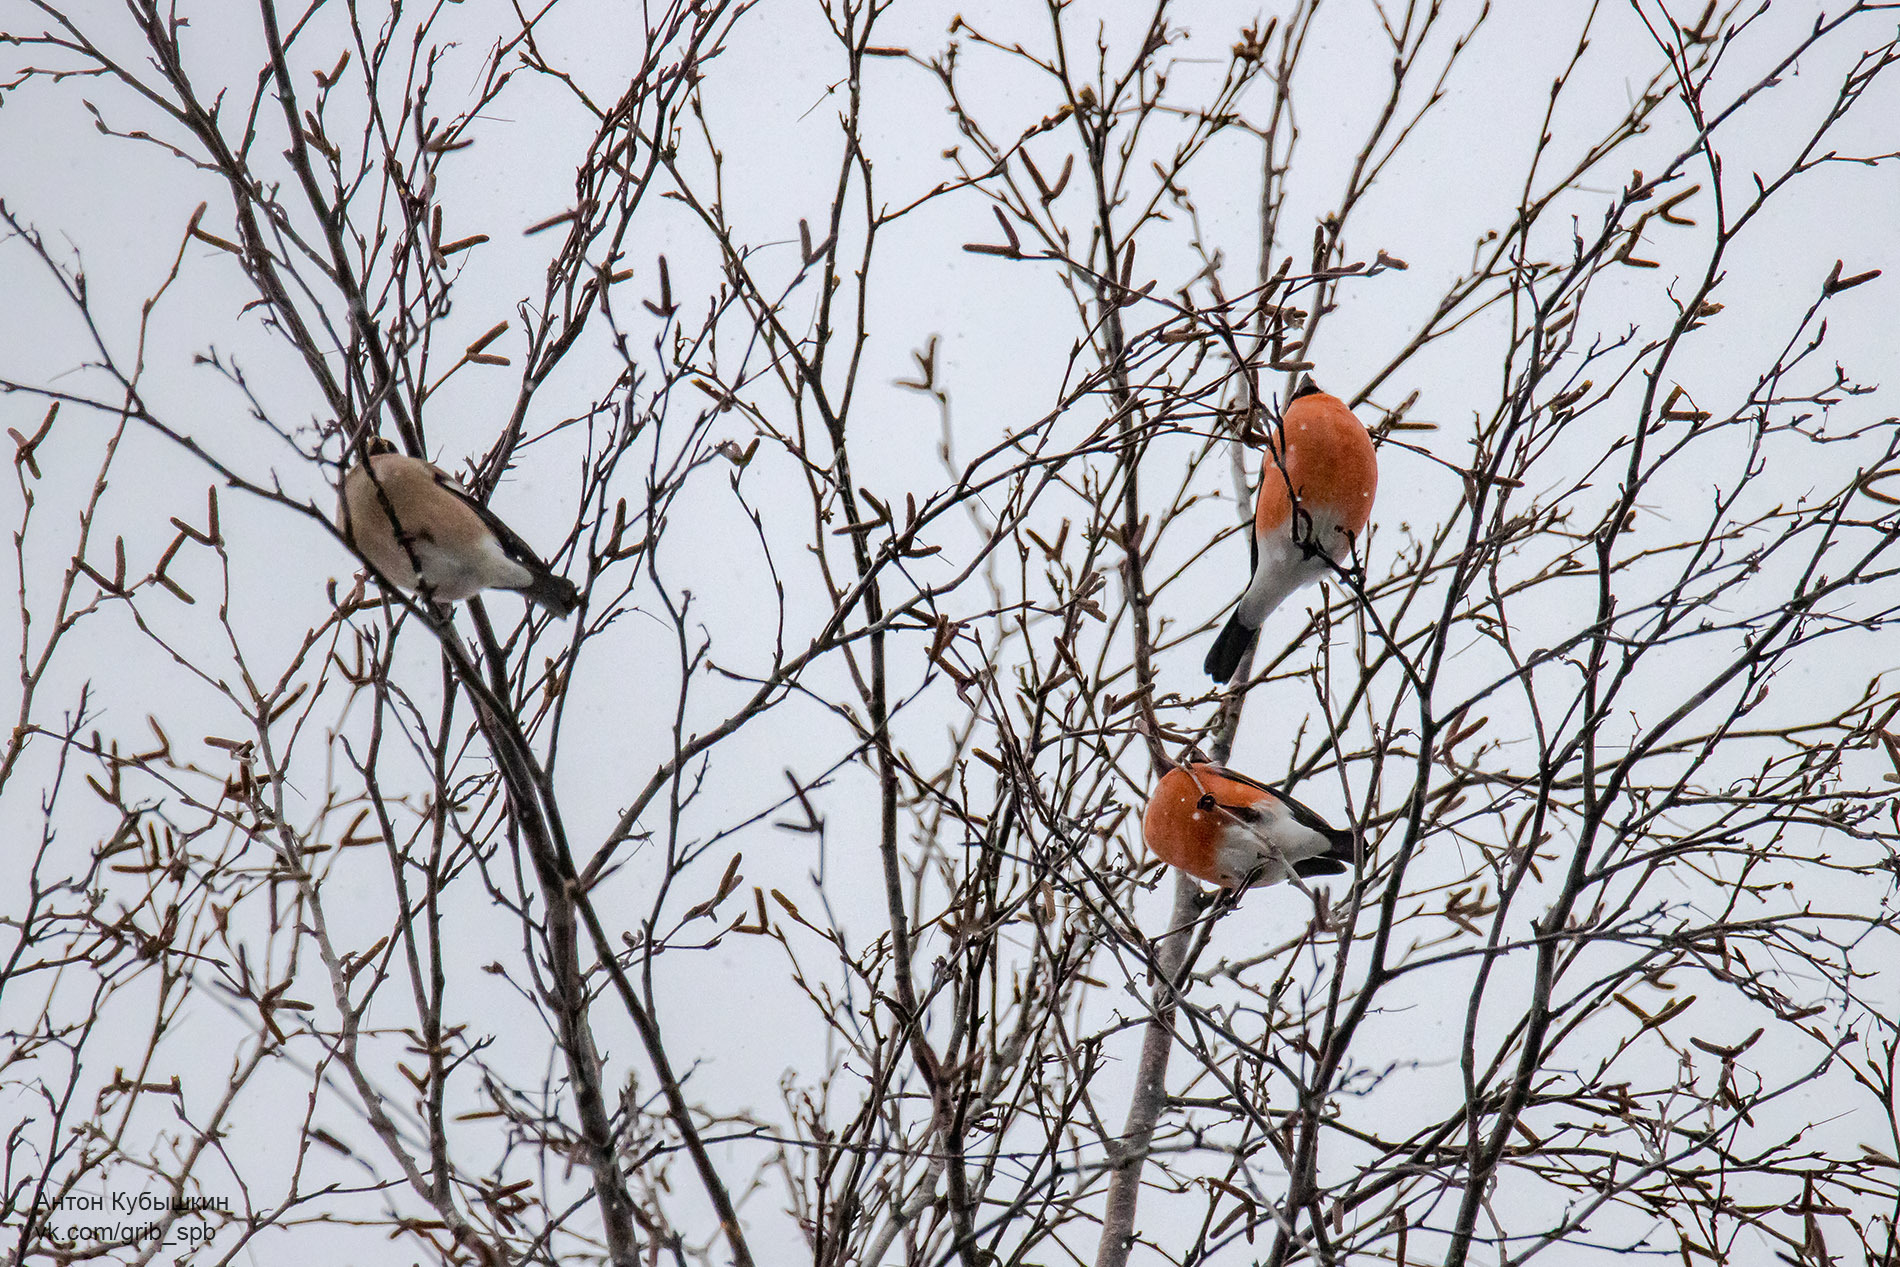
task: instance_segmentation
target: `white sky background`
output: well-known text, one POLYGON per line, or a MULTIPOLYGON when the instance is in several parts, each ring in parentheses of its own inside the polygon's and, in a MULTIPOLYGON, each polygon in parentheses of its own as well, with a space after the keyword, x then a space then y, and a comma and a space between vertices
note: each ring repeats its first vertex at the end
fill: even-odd
MULTIPOLYGON (((984 199, 966 191, 895 225, 879 245, 854 461, 883 498, 942 487, 933 402, 893 386, 933 334, 963 457, 1054 407, 1079 327, 1055 268, 962 252, 998 234, 984 199)), ((1555 1, 1500 4, 1420 132, 1379 184, 1346 239, 1354 260, 1386 250, 1412 267, 1348 286, 1310 353, 1321 383, 1344 395, 1383 365, 1517 197, 1551 77, 1569 55, 1584 5, 1555 1)), ((85 270, 115 352, 130 352, 141 299, 162 279, 194 207, 208 199, 207 230, 232 237, 218 183, 149 147, 98 134, 81 96, 121 127, 156 127, 121 90, 26 85, 0 98, 0 198, 85 270)), ((820 223, 837 177, 836 54, 812 4, 773 0, 750 16, 707 80, 707 118, 725 157, 725 207, 741 236, 792 269, 801 216, 820 223)), ((252 296, 230 257, 194 242, 147 353, 147 398, 226 462, 328 508, 332 476, 254 424, 239 393, 192 357, 211 348, 236 358, 276 421, 306 427, 325 421, 321 394, 242 306, 252 296)), ((460 348, 536 294, 556 233, 524 238, 519 230, 565 208, 590 127, 552 83, 523 76, 474 130, 478 142, 444 170, 445 238, 487 232, 492 241, 467 253, 440 347, 460 348)), ((1738 397, 1725 369, 1765 362, 1840 258, 1850 273, 1895 262, 1900 168, 1841 166, 1819 172, 1743 239, 1729 259, 1725 314, 1697 336, 1677 375, 1738 397)), ((771 946, 732 938, 714 952, 669 957, 660 997, 678 1064, 699 1063, 691 1090, 720 1109, 781 1116, 781 1076, 814 1077, 827 1057, 771 946)), ((665 755, 675 679, 669 630, 635 615, 621 622, 612 659, 595 654, 568 713, 559 778, 574 838, 596 841, 665 755)), ((255 667, 274 668, 329 609, 325 581, 347 585, 354 563, 336 542, 283 509, 227 492, 220 501, 232 555, 231 618, 255 667)), ((157 711, 181 749, 220 772, 229 761, 199 741, 231 724, 216 698, 115 609, 83 626, 44 689, 43 711, 90 683, 96 727, 136 748, 157 711)), ((1303 259, 1314 217, 1336 199, 1371 103, 1370 6, 1339 0, 1318 24, 1299 90, 1300 141, 1282 251, 1303 259)), ((762 664, 768 573, 722 475, 670 534, 660 567, 693 597, 721 664, 762 664)), ((782 768, 817 776, 849 733, 815 706, 793 706, 719 748, 707 778, 717 789, 687 829, 719 827, 764 809, 784 793, 782 768)), ((0 246, 0 378, 101 392, 81 325, 17 242, 0 246)), ((955 174, 941 152, 958 141, 934 84, 915 64, 875 61, 866 83, 879 200, 895 205, 955 174)), ((171 540, 170 515, 202 524, 209 471, 167 442, 129 433, 96 537, 123 534, 136 571, 171 540)), ((1481 322, 1374 396, 1444 427, 1407 438, 1462 464, 1470 418, 1493 408, 1500 385, 1481 322)), ((1808 127, 1855 51, 1890 35, 1892 18, 1876 15, 1729 125, 1724 156, 1738 190, 1752 166, 1767 171, 1808 127)), ((106 417, 69 408, 42 449, 27 605, 43 602, 71 549, 75 498, 95 470, 106 417)), ((845 770, 828 793, 830 897, 854 943, 882 929, 873 779, 845 770)), ((1609 4, 1554 132, 1562 154, 1626 101, 1654 63, 1654 46, 1627 6, 1609 4)), ((1837 406, 1856 423, 1893 413, 1893 274, 1831 300, 1827 356, 1881 390, 1837 406)), ((1254 273, 1258 154, 1226 138, 1201 161, 1193 190, 1204 233, 1236 280, 1254 273)), ((487 447, 513 399, 519 368, 465 367, 425 415, 434 456, 451 471, 487 447)), ((664 251, 684 307, 703 305, 718 265, 681 211, 655 201, 630 245, 624 311, 657 292, 653 257, 664 251)), ((634 39, 622 5, 570 0, 540 34, 546 55, 610 98, 634 39)), ((571 519, 574 449, 555 442, 509 474, 492 504, 531 543, 553 542, 571 519)), ((878 42, 935 53, 955 13, 991 35, 1033 45, 1047 37, 1038 5, 899 3, 878 42)), ((1386 447, 1371 555, 1397 547, 1399 524, 1430 525, 1458 491, 1445 468, 1386 447)), ((1058 108, 1055 86, 993 55, 967 53, 961 80, 996 136, 1011 137, 1058 108)), ((182 1015, 164 1050, 194 1096, 213 1097, 240 1027, 205 995, 182 1015)), ((1455 1053, 1463 1001, 1440 1017, 1424 1005, 1392 1026, 1393 1053, 1427 1063, 1406 1086, 1422 1097, 1455 1092, 1455 1053)), ((1190 100, 1260 5, 1204 3, 1181 9, 1176 82, 1190 100)), ((1290 685, 1252 699, 1233 764, 1267 778, 1286 768, 1303 702, 1290 685)), ((1178 631, 1211 620, 1240 588, 1246 548, 1229 539, 1155 607, 1178 631)), ((261 59, 253 15, 212 5, 190 27, 204 75, 243 87, 261 59)), ((811 900, 812 843, 761 824, 738 837, 748 882, 811 900)), ((1627 272, 1594 292, 1582 321, 1608 331, 1665 314, 1673 247, 1663 242, 1661 270, 1627 272)), ((371 941, 388 918, 387 870, 379 854, 335 876, 334 932, 345 945, 371 941)), ((173 571, 200 603, 142 612, 227 671, 212 613, 218 581, 203 553, 173 571)), ((1221 927, 1215 950, 1236 953, 1291 937, 1308 915, 1297 893, 1256 893, 1221 927)), ((1586 233, 1632 167, 1656 168, 1683 147, 1683 119, 1665 109, 1660 127, 1604 166, 1598 195, 1569 195, 1586 233)), ((583 348, 538 399, 530 431, 586 407, 612 380, 612 356, 583 348)), ((9 842, 37 838, 51 747, 39 749, 0 798, 0 831, 9 842)), ((1727 91, 1759 78, 1763 58, 1812 21, 1818 7, 1778 3, 1737 52, 1727 91)), ((1888 82, 1862 102, 1834 145, 1871 153, 1895 148, 1900 96, 1888 82)), ((289 1123, 256 1112, 236 1123, 229 1149, 269 1192, 289 1123)), ((1832 660, 1775 691, 1853 696, 1892 646, 1864 638, 1865 661, 1832 660)), ((1169 293, 1199 269, 1182 225, 1144 241, 1138 269, 1169 293)), ((495 1059, 532 1073, 547 1040, 498 992, 495 1059)), ((446 112, 487 51, 483 6, 467 4, 465 44, 439 71, 436 101, 446 112)), ((803 494, 768 449, 744 486, 767 516, 795 514, 803 494)), ((758 1197, 744 1210, 766 1261, 795 1261, 792 1227, 758 1197)), ((504 915, 496 938, 471 908, 466 990, 487 989, 475 956, 521 954, 504 915)), ((1203 636, 1163 656, 1162 690, 1199 693, 1203 636)), ((77 849, 112 820, 72 795, 59 828, 77 849)), ((657 858, 635 854, 613 882, 636 919, 657 858)), ((316 1122, 368 1152, 375 1148, 342 1100, 319 1107, 316 1122)), ((1827 471, 1774 468, 1764 503, 1799 496, 1827 471)), ((1155 1235, 1200 1211, 1198 1197, 1173 1206, 1149 1196, 1142 1225, 1155 1235)), ((340 1231, 305 1231, 299 1257, 321 1239, 370 1263, 389 1251, 340 1231)), ((1350 813, 1338 781, 1314 780, 1300 795, 1337 823, 1350 813)), ((1145 5, 1097 4, 1112 45, 1146 20, 1145 5)), ((44 401, 0 395, 0 425, 36 431, 44 401)), ((700 723, 721 717, 740 689, 709 680, 696 687, 700 723)), ((651 1084, 630 1035, 602 1022, 614 1062, 651 1084)), ((75 10, 101 35, 124 27, 118 6, 96 0, 75 10)), ((709 897, 731 848, 720 848, 677 906, 709 897)), ((0 0, 0 28, 39 29, 31 5, 0 0)), ((23 850, 0 848, 0 893, 19 885, 23 850)), ((1652 508, 1660 529, 1707 497, 1685 486, 1680 504, 1652 508)), ((1164 883, 1139 908, 1144 927, 1158 929, 1168 910, 1164 883)), ((1101 1099, 1120 1120, 1122 1066, 1104 1073, 1101 1099)), ((1829 1106, 1798 1097, 1781 1108, 1799 1121, 1826 1118, 1829 1106)), ((909 646, 898 694, 922 680, 921 648, 909 646)), ((424 695, 436 670, 418 641, 409 647, 424 695)), ((960 704, 941 688, 925 704, 954 725, 960 704)), ((112 1077, 109 1040, 90 1056, 95 1084, 112 1077)), ((1213 533, 1231 522, 1231 503, 1197 510, 1213 533)), ((737 1181, 761 1155, 737 1149, 724 1159, 737 1181)), ((1817 903, 1870 904, 1864 891, 1816 893, 1817 903)), ((3 482, 0 516, 17 523, 19 490, 3 482)), ((1262 646, 1298 626, 1285 610, 1269 623, 1262 646)), ((715 423, 744 445, 753 431, 731 413, 715 423)), ((276 1077, 301 1115, 301 1073, 276 1077)), ((306 41, 310 68, 329 63, 321 37, 306 41)), ((906 743, 927 745, 930 728, 912 717, 906 743)), ((1114 980, 1105 1006, 1137 1011, 1114 980)), ((1139 1034, 1126 1031, 1116 1057, 1131 1063, 1139 1034)), ((1709 486, 1727 486, 1736 470, 1709 469, 1709 486)), ((1894 1001, 1892 971, 1869 991, 1894 1001)), ((136 1037, 142 1017, 106 1016, 136 1037)), ((509 355, 518 329, 488 348, 509 355)), ((266 1239, 255 1260, 287 1250, 266 1239)))

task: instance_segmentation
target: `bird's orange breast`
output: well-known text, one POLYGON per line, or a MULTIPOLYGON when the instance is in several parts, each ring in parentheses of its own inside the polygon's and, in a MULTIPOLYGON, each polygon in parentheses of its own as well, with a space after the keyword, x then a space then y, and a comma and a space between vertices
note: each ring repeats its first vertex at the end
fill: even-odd
POLYGON ((1212 766, 1196 764, 1169 770, 1156 784, 1143 819, 1143 837, 1150 850, 1161 860, 1213 885, 1225 883, 1216 852, 1232 818, 1215 804, 1203 808, 1203 796, 1228 805, 1250 805, 1267 795, 1258 787, 1216 774, 1212 766))
POLYGON ((1270 446, 1263 467, 1256 509, 1255 532, 1261 536, 1284 530, 1290 519, 1293 497, 1311 514, 1321 510, 1342 529, 1357 535, 1369 520, 1377 483, 1377 462, 1370 435, 1344 403, 1330 394, 1314 392, 1294 400, 1283 413, 1280 446, 1270 446))

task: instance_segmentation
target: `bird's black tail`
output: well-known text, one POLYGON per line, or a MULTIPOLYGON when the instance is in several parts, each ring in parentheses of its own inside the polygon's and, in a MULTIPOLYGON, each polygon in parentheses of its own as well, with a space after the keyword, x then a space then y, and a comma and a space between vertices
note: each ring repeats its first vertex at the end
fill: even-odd
POLYGON ((1293 865, 1294 872, 1303 878, 1340 874, 1352 870, 1357 858, 1354 835, 1351 830, 1334 828, 1322 825, 1321 829, 1329 841, 1329 851, 1325 854, 1296 861, 1293 865))
POLYGON ((1247 649, 1258 631, 1257 627, 1250 627, 1242 622, 1237 610, 1229 619, 1215 641, 1204 662, 1204 670, 1218 682, 1224 684, 1231 680, 1247 649))
POLYGON ((576 584, 550 571, 538 570, 532 583, 520 590, 529 600, 542 606, 559 618, 566 618, 578 604, 579 595, 576 584))

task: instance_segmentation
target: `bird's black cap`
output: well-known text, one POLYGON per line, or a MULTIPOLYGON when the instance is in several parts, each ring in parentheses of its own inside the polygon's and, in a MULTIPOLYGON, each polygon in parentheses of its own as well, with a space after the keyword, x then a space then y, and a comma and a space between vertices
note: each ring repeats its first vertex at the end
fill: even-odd
POLYGON ((1308 395, 1321 393, 1321 389, 1310 375, 1304 375, 1290 398, 1296 400, 1308 395))

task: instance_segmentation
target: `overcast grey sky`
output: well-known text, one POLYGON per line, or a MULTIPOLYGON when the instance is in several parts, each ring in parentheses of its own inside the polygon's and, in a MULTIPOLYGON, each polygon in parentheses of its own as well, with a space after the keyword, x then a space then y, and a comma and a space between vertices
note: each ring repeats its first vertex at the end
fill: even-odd
MULTIPOLYGON (((896 384, 933 337, 960 458, 971 457, 1058 407, 1081 329, 1058 267, 963 251, 999 235, 985 199, 966 189, 893 224, 879 242, 857 411, 860 481, 889 502, 943 488, 936 404, 896 384)), ((1344 284, 1308 355, 1328 390, 1350 393, 1387 363, 1520 197, 1553 77, 1564 70, 1587 6, 1560 0, 1512 0, 1491 13, 1433 109, 1354 214, 1348 258, 1399 257, 1410 268, 1344 284)), ((197 205, 209 234, 236 237, 227 190, 156 144, 103 135, 94 120, 176 141, 146 103, 109 82, 33 82, 0 94, 0 198, 67 266, 82 266, 103 339, 126 365, 138 354, 139 304, 167 275, 197 205)), ((433 192, 448 237, 490 236, 461 255, 440 346, 458 349, 503 320, 513 327, 487 349, 516 363, 461 368, 424 414, 433 458, 453 471, 491 446, 520 387, 521 304, 538 295, 557 233, 522 232, 569 207, 592 124, 559 84, 524 74, 481 116, 433 192)), ((193 239, 143 352, 149 407, 234 470, 328 512, 340 449, 322 393, 262 317, 234 257, 193 239), (210 355, 240 371, 270 428, 210 355)), ((791 279, 802 218, 821 225, 837 183, 839 59, 816 4, 770 0, 744 19, 705 81, 705 122, 722 155, 722 208, 764 273, 791 279)), ((1734 409, 1840 259, 1849 274, 1896 263, 1900 166, 1838 163, 1813 172, 1735 243, 1725 263, 1722 316, 1691 337, 1670 371, 1706 409, 1734 409)), ((189 649, 210 677, 236 673, 215 609, 221 578, 209 552, 184 552, 173 574, 199 602, 109 609, 77 629, 48 678, 36 719, 51 726, 88 683, 90 724, 132 748, 149 743, 146 714, 160 714, 180 752, 222 778, 231 711, 158 641, 189 649)), ((831 1057, 774 944, 737 936, 677 962, 656 993, 694 1090, 723 1111, 783 1121, 782 1082, 810 1080, 831 1057)), ((596 843, 672 747, 674 633, 638 590, 610 645, 579 667, 556 776, 574 839, 596 843)), ((1369 422, 1416 391, 1409 417, 1441 426, 1405 437, 1442 462, 1386 446, 1369 561, 1374 572, 1457 502, 1473 424, 1499 401, 1502 306, 1418 358, 1361 409, 1369 422)), ((252 673, 279 672, 357 566, 334 537, 284 506, 227 490, 219 503, 230 552, 230 621, 252 673)), ((1300 67, 1297 146, 1278 252, 1302 256, 1316 218, 1335 205, 1384 84, 1372 5, 1330 0, 1300 67)), ((656 565, 691 601, 723 667, 754 673, 767 661, 772 570, 723 474, 677 512, 656 565)), ((851 693, 842 665, 816 669, 802 699, 720 746, 682 830, 701 839, 767 810, 786 793, 782 771, 823 775, 853 739, 822 698, 851 693)), ((1193 225, 1239 286, 1256 274, 1260 153, 1229 134, 1196 161, 1193 211, 1142 236, 1138 268, 1167 297, 1202 271, 1193 225)), ((0 379, 103 399, 114 395, 73 307, 17 240, 0 243, 0 379)), ((957 173, 946 151, 963 143, 929 73, 894 56, 868 62, 866 144, 880 205, 906 204, 957 173)), ((1736 197, 1808 137, 1857 51, 1891 37, 1892 15, 1872 14, 1739 110, 1721 130, 1725 179, 1736 197)), ((122 536, 137 571, 171 541, 173 515, 201 525, 211 470, 172 441, 135 426, 125 436, 94 538, 122 536)), ((1580 153, 1658 65, 1645 3, 1604 5, 1552 126, 1551 169, 1580 153)), ((111 415, 68 406, 44 446, 22 592, 36 612, 56 593, 111 415)), ((1893 273, 1832 299, 1825 351, 1802 371, 1810 391, 1835 361, 1878 390, 1835 404, 1829 422, 1851 429, 1894 413, 1893 273)), ((1685 207, 1698 223, 1651 229, 1658 269, 1623 269, 1593 289, 1577 326, 1608 338, 1669 320, 1672 292, 1693 288, 1714 213, 1707 189, 1685 207)), ((853 945, 879 937, 885 897, 874 857, 876 779, 851 766, 825 791, 827 899, 853 945)), ((701 311, 720 283, 720 261, 685 208, 653 199, 627 249, 620 315, 643 348, 658 327, 633 300, 657 295, 659 254, 685 310, 701 311)), ((1421 1065, 1380 1104, 1393 1128, 1457 1095, 1463 1011, 1424 998, 1368 1030, 1367 1049, 1421 1065)), ((531 1080, 550 1063, 548 1035, 509 989, 476 971, 483 956, 521 960, 520 934, 469 890, 455 911, 471 947, 456 974, 494 1009, 490 1060, 531 1080)), ((610 101, 638 44, 634 5, 566 0, 538 32, 540 53, 610 101)), ((550 547, 572 523, 580 446, 570 430, 509 471, 491 503, 530 543, 550 547)), ((958 17, 999 40, 1043 49, 1049 23, 1036 5, 902 1, 881 26, 878 42, 933 56, 958 17)), ((679 907, 709 896, 727 854, 744 849, 746 883, 812 903, 817 842, 758 822, 718 846, 679 907)), ((998 137, 1015 137, 1062 105, 1055 84, 994 52, 965 48, 959 82, 998 137)), ((1274 7, 1212 0, 1179 10, 1167 59, 1178 100, 1211 92, 1240 29, 1274 7)), ((228 87, 226 120, 244 110, 263 56, 255 15, 216 3, 193 15, 186 39, 197 75, 228 87)), ((1577 234, 1591 234, 1634 169, 1660 170, 1688 146, 1695 125, 1672 107, 1562 200, 1577 234)), ((165 1053, 194 1096, 213 1096, 247 1024, 204 991, 172 1021, 165 1053)), ((1233 537, 1199 558, 1181 537, 1166 562, 1189 566, 1156 610, 1175 635, 1216 618, 1244 580, 1245 545, 1233 537)), ((1292 760, 1311 685, 1266 685, 1250 703, 1233 764, 1277 779, 1292 760)), ((370 944, 392 918, 386 863, 368 850, 334 864, 330 931, 342 945, 370 944)), ((1855 694, 1892 656, 1890 637, 1865 636, 1774 685, 1793 707, 1855 694)), ((598 332, 534 398, 530 434, 584 411, 608 391, 620 364, 598 332)), ((1726 101, 1753 84, 1823 7, 1777 3, 1739 40, 1709 94, 1726 101)), ((472 2, 449 13, 459 35, 434 72, 437 108, 460 110, 508 13, 472 2)), ((1209 959, 1286 941, 1310 918, 1301 896, 1258 892, 1219 927, 1209 959)), ((260 1194, 286 1183, 285 1122, 256 1110, 233 1122, 226 1152, 260 1194)), ((1811 446, 1757 476, 1761 506, 1795 500, 1862 460, 1866 446, 1811 446)), ((0 797, 0 829, 10 841, 38 839, 58 752, 33 748, 0 797)), ((1829 142, 1843 154, 1894 150, 1900 89, 1881 78, 1829 142)), ((773 532, 796 522, 806 496, 793 464, 768 446, 743 488, 773 532)), ((1672 484, 1670 501, 1642 507, 1661 536, 1742 477, 1739 449, 1672 484)), ((657 847, 632 850, 598 896, 637 919, 666 861, 657 847)), ((922 764, 969 711, 941 682, 918 707, 904 740, 922 764)), ((1300 796, 1340 823, 1382 794, 1363 769, 1303 785, 1300 796)), ((795 1227, 770 1190, 744 1208, 765 1261, 794 1262, 795 1227)), ((61 801, 58 831, 77 850, 111 832, 118 816, 75 794, 61 801)), ((287 789, 299 815, 317 814, 336 754, 310 744, 287 789)), ((686 731, 715 725, 751 687, 710 673, 696 685, 686 731)), ((1079 7, 1125 59, 1149 8, 1119 1, 1079 7)), ((138 59, 121 7, 97 0, 67 9, 110 49, 138 59)), ((1201 639, 1162 652, 1160 692, 1202 693, 1201 639)), ((386 1241, 320 1228, 296 1252, 385 1262, 386 1241)), ((261 1074, 259 1102, 303 1114, 310 1079, 287 1061, 261 1074)), ((1117 1122, 1139 1035, 1113 1034, 1099 1096, 1117 1122)), ((314 1120, 362 1151, 375 1148, 341 1086, 321 1097, 314 1120)), ((340 14, 324 9, 303 39, 298 76, 326 68, 341 45, 340 14)), ((1188 519, 1212 536, 1234 521, 1231 488, 1213 471, 1188 519)), ((1157 1239, 1197 1225, 1202 1199, 1152 1197, 1144 1224, 1157 1239)), ((1130 958, 1099 995, 1100 1016, 1140 1014, 1140 965, 1130 958)), ((1900 1008, 1889 933, 1869 952, 1867 994, 1900 1008)), ((418 637, 398 664, 422 701, 440 695, 436 660, 418 637)), ((34 434, 47 401, 24 390, 0 395, 0 425, 34 434)), ((1817 904, 1878 905, 1869 879, 1814 880, 1817 904)), ((625 1024, 602 1033, 615 1068, 651 1087, 625 1024)), ((1825 1085, 1766 1111, 1796 1122, 1831 1118, 1825 1085)), ((778 556, 796 603, 816 571, 790 537, 778 556)), ((128 993, 101 1020, 136 1037, 151 1003, 128 993)), ((1137 899, 1137 921, 1158 932, 1169 911, 1165 882, 1137 899)), ((1317 586, 1272 618, 1262 641, 1291 638, 1317 586)), ((36 5, 0 0, 0 30, 40 30, 36 5)), ((921 644, 905 647, 897 692, 918 690, 927 669, 921 644)), ((81 1103, 114 1075, 110 1040, 91 1056, 81 1103)), ((1876 1122, 1827 1122, 1817 1138, 1877 1141, 1876 1122)), ((749 444, 757 431, 736 411, 713 420, 714 437, 749 444)), ((0 848, 0 887, 20 891, 27 851, 0 848)), ((749 1175, 769 1145, 719 1149, 735 1176, 749 1175)), ((0 1122, 38 1112, 17 1086, 3 1086, 0 1122)), ((1557 215, 1532 247, 1561 259, 1569 248, 1557 215)), ((1476 650, 1453 680, 1467 689, 1496 669, 1476 650)), ((1031 146, 1050 171, 1071 139, 1054 133, 1031 146)), ((926 583, 952 574, 953 550, 914 567, 926 583)), ((1448 6, 1445 42, 1477 17, 1469 4, 1448 6)), ((1361 630, 1343 613, 1332 632, 1342 660, 1361 630)), ((1496 714, 1503 743, 1522 742, 1530 721, 1496 714)), ((326 1155, 310 1164, 360 1182, 361 1166, 326 1155)), ((22 493, 7 481, 0 516, 17 525, 22 493)), ((1106 412, 1088 400, 1074 408, 1078 434, 1106 412)), ((1634 415, 1636 383, 1600 419, 1634 415)), ((704 146, 691 142, 682 162, 704 177, 704 146)), ((1871 783, 1885 768, 1873 752, 1855 760, 1871 783)), ((1165 319, 1154 304, 1129 309, 1133 323, 1165 319)), ((362 715, 322 718, 347 734, 362 715)))

